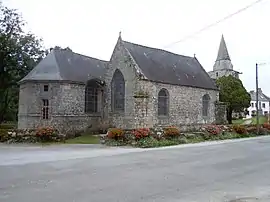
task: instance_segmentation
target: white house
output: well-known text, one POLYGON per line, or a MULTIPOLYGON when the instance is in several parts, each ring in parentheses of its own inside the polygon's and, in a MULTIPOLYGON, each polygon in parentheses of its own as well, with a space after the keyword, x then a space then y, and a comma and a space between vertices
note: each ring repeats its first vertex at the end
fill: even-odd
MULTIPOLYGON (((261 89, 262 88, 259 88, 258 93, 258 107, 259 115, 269 115, 270 113, 270 98, 263 93, 261 89)), ((251 102, 250 106, 247 110, 247 113, 246 118, 251 118, 251 117, 256 115, 256 106, 257 108, 256 101, 256 92, 254 91, 250 91, 251 98, 251 102)))

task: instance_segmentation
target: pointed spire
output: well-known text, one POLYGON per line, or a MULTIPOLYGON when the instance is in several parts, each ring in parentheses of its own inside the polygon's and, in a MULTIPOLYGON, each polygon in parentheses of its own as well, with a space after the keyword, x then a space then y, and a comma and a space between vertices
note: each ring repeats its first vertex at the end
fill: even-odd
POLYGON ((218 53, 216 61, 225 60, 229 60, 230 62, 230 58, 227 48, 224 38, 223 33, 221 39, 218 53))
POLYGON ((121 30, 119 33, 119 40, 122 40, 121 34, 121 30))

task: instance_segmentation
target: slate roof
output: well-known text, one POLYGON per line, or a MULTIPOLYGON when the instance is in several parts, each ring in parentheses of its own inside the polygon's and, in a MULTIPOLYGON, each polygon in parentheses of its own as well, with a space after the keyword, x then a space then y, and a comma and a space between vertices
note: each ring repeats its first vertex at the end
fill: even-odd
MULTIPOLYGON (((209 89, 218 90, 213 80, 212 80, 196 58, 192 57, 178 55, 167 51, 148 47, 124 41, 121 40, 124 46, 130 53, 147 79, 152 81, 178 85, 209 89)), ((75 53, 68 49, 55 48, 25 77, 19 83, 26 81, 69 81, 73 82, 86 83, 86 81, 93 78, 97 78, 103 80, 107 63, 108 62, 75 53)))
POLYGON ((148 47, 132 43, 126 41, 122 41, 125 47, 130 53, 142 71, 142 72, 148 79, 153 81, 171 84, 186 86, 208 89, 218 90, 214 82, 207 73, 196 58, 192 57, 184 56, 173 53, 163 50, 148 47))
POLYGON ((19 82, 20 83, 27 81, 36 81, 34 80, 43 81, 67 81, 83 83, 92 78, 102 79, 105 73, 106 61, 104 61, 75 53, 68 49, 54 48, 30 73, 19 82))
MULTIPOLYGON (((269 101, 270 103, 270 98, 264 94, 261 90, 262 89, 259 89, 258 94, 258 101, 264 102, 268 102, 269 101)), ((253 101, 256 101, 256 92, 254 91, 250 91, 249 93, 251 97, 252 102, 253 101)))
POLYGON ((221 39, 218 53, 216 61, 225 60, 231 60, 229 55, 228 51, 224 38, 223 34, 221 38, 221 39))

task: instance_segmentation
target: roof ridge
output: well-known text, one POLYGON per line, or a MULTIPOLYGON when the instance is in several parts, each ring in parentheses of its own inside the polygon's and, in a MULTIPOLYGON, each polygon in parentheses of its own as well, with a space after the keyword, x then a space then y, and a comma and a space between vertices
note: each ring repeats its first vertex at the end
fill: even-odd
POLYGON ((56 52, 60 49, 55 49, 51 51, 52 56, 55 61, 56 67, 58 71, 58 73, 61 79, 63 80, 67 79, 62 77, 60 68, 58 60, 56 56, 56 52))
POLYGON ((81 56, 86 57, 90 59, 98 60, 102 62, 108 62, 110 61, 100 59, 98 58, 93 57, 85 55, 79 53, 73 52, 75 54, 81 56))
MULTIPOLYGON (((127 43, 131 44, 145 48, 147 48, 151 49, 165 52, 176 55, 177 56, 185 57, 193 59, 195 57, 190 56, 182 55, 169 51, 159 48, 152 47, 139 44, 123 40, 121 40, 125 43, 127 43)), ((148 54, 150 53, 146 53, 146 55, 148 54)))
POLYGON ((90 59, 97 60, 103 62, 110 62, 105 60, 104 60, 89 56, 79 53, 75 52, 71 50, 63 49, 57 49, 57 51, 67 52, 71 52, 72 54, 80 56, 89 58, 90 59))

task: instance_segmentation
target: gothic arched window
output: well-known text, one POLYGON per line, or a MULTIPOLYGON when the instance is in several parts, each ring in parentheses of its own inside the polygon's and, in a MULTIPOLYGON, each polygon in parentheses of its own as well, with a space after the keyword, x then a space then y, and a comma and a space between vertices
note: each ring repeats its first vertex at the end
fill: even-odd
POLYGON ((169 113, 169 92, 165 89, 161 89, 158 94, 158 115, 161 116, 167 116, 169 113))
POLYGON ((202 99, 202 115, 203 117, 207 117, 209 114, 210 99, 210 96, 207 94, 205 94, 202 99))
POLYGON ((111 99, 111 103, 112 111, 124 111, 125 109, 125 81, 123 75, 120 70, 116 69, 116 70, 114 73, 111 84, 111 95, 112 95, 111 99))

